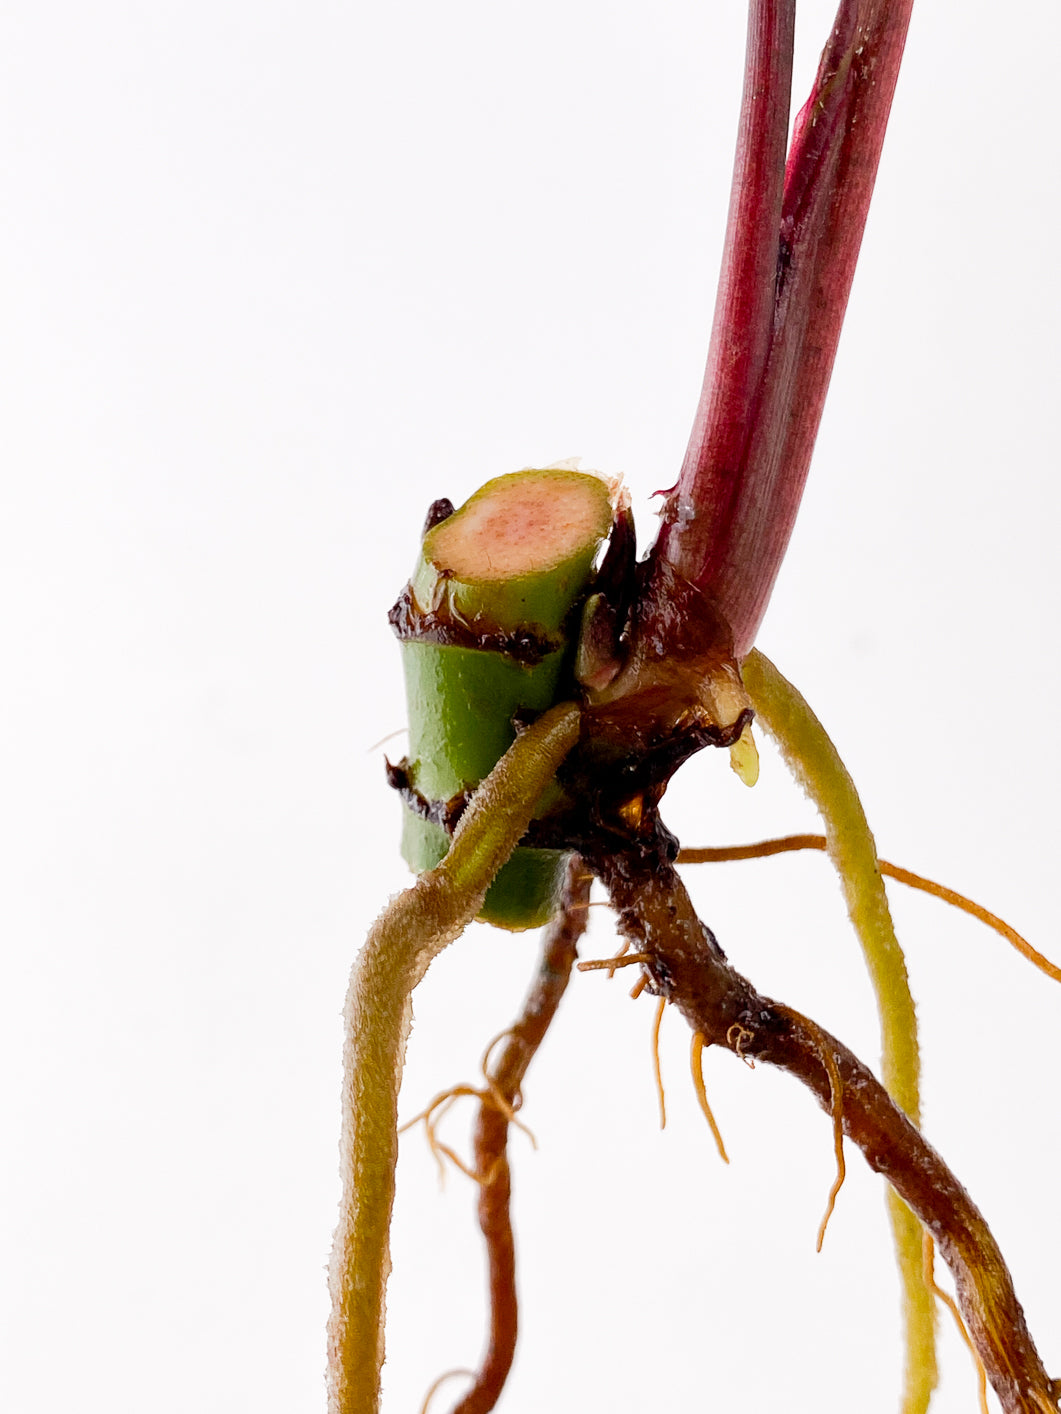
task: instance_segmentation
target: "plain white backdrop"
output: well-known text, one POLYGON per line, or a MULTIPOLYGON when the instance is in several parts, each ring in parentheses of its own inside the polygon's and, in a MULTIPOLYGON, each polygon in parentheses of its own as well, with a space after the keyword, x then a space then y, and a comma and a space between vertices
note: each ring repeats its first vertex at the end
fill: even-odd
MULTIPOLYGON (((315 1411, 323 1407, 325 1267, 335 1212, 341 1001, 359 937, 404 876, 378 740, 404 724, 399 658, 385 615, 410 569, 423 510, 436 495, 461 500, 490 475, 571 456, 630 481, 643 539, 652 533, 651 492, 674 481, 699 388, 726 208, 744 39, 744 4, 461 1, 451 4, 44 3, 7 15, 0 50, 2 361, 2 842, 0 1401, 9 1414, 315 1411)), ((1057 959, 1058 607, 1056 8, 1031 0, 1008 8, 920 0, 802 518, 759 641, 823 717, 860 785, 882 854, 977 896, 1057 959)), ((709 1053, 707 1085, 733 1161, 722 1168, 690 1094, 684 1026, 668 1016, 662 1054, 672 1118, 659 1134, 648 1053, 653 1002, 590 974, 577 980, 525 1089, 539 1150, 513 1139, 525 1325, 505 1411, 761 1406, 883 1414, 898 1407, 897 1301, 880 1185, 855 1155, 821 1257, 813 1241, 832 1175, 829 1123, 793 1082, 709 1053)), ((925 1038, 925 1127, 993 1223, 1049 1369, 1061 1375, 1058 1192, 1061 995, 977 923, 893 890, 925 1038)), ((825 860, 806 856, 700 870, 695 897, 732 958, 765 991, 810 1013, 876 1063, 874 1005, 825 860)), ((400 1172, 385 1409, 412 1412, 435 1375, 478 1358, 483 1315, 473 1190, 456 1174, 442 1192, 421 1136, 406 1136, 400 1172)), ((419 989, 404 1100, 409 1115, 446 1084, 474 1077, 482 1045, 511 1020, 536 957, 536 941, 473 928, 419 989)), ((721 757, 694 760, 671 789, 666 816, 686 842, 719 843, 814 827, 811 810, 767 751, 760 786, 746 792, 721 757)), ((945 1321, 940 1414, 974 1407, 973 1371, 945 1321)), ((806 94, 831 11, 819 0, 802 8, 797 98, 806 94)), ((604 909, 588 952, 612 947, 604 909)))

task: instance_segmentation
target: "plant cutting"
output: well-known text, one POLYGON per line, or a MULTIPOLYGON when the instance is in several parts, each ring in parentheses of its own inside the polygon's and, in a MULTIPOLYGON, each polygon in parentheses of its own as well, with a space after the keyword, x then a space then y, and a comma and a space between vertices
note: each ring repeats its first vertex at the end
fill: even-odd
MULTIPOLYGON (((629 507, 613 489, 609 546, 594 576, 589 566, 606 529, 595 482, 545 470, 490 484, 462 508, 433 507, 418 566, 394 611, 410 685, 411 753, 391 775, 406 804, 405 855, 423 874, 381 917, 354 972, 347 1011, 343 1210, 332 1263, 331 1392, 335 1410, 374 1411, 378 1402, 389 1220, 397 1145, 397 1092, 412 992, 431 961, 478 913, 517 927, 555 915, 547 949, 570 955, 588 876, 604 884, 630 949, 607 966, 641 968, 644 988, 683 1014, 692 1031, 695 1082, 710 1120, 700 1069, 705 1047, 776 1065, 800 1078, 832 1117, 840 1182, 845 1136, 892 1185, 891 1215, 906 1299, 906 1410, 926 1409, 934 1381, 931 1238, 952 1269, 962 1316, 982 1367, 1006 1410, 1056 1410, 1056 1388, 1042 1366, 991 1232, 952 1174, 919 1136, 916 1023, 869 832, 847 775, 806 703, 753 645, 802 494, 857 255, 909 17, 909 4, 843 4, 785 163, 794 6, 753 2, 729 230, 704 388, 685 465, 663 505, 661 530, 644 561, 635 562, 629 507), (818 806, 879 997, 883 1032, 882 1085, 840 1040, 791 1007, 762 995, 735 970, 692 908, 674 865, 682 858, 659 810, 674 771, 704 746, 728 748, 742 780, 755 781, 754 721, 775 738, 818 806), (458 709, 486 681, 482 699, 497 710, 489 759, 470 760, 475 733, 458 709), (549 521, 564 485, 598 509, 549 521), (541 540, 523 535, 541 511, 541 540), (499 567, 498 549, 517 557, 499 567)), ((516 1328, 504 1204, 505 1127, 513 1122, 528 1056, 505 1046, 497 1068, 485 1061, 475 1171, 493 1275, 490 1350, 459 1409, 492 1408, 503 1382, 516 1328)), ((541 1014, 538 988, 511 1038, 527 1052, 526 1021, 541 1014)))

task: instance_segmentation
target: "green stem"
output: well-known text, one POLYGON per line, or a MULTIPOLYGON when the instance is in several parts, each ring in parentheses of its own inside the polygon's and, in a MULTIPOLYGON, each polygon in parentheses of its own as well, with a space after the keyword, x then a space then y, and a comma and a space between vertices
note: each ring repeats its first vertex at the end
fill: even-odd
MULTIPOLYGON (((527 470, 493 479, 425 534, 414 573, 391 616, 401 641, 409 716, 409 751, 401 769, 419 808, 408 808, 403 817, 401 853, 416 874, 431 868, 443 858, 450 843, 441 813, 449 810, 485 777, 513 740, 516 714, 542 712, 563 696, 573 657, 572 619, 592 577, 594 558, 612 526, 611 490, 599 476, 557 469, 527 470)), ((482 919, 516 930, 540 926, 556 914, 563 885, 566 857, 561 851, 519 848, 486 896, 482 919)))
MULTIPOLYGON (((824 823, 828 852, 839 875, 849 913, 860 942, 877 1002, 882 1034, 882 1080, 889 1093, 916 1126, 920 1124, 920 1065, 916 1014, 902 949, 898 944, 877 859, 875 844, 854 783, 826 732, 802 696, 759 651, 752 650, 742 663, 742 676, 759 720, 776 742, 792 774, 816 806, 824 823)), ((921 1225, 895 1192, 888 1191, 888 1206, 904 1299, 906 1362, 902 1414, 924 1414, 937 1381, 933 1297, 923 1278, 921 1225)))
POLYGON ((488 886, 525 831, 538 800, 579 735, 580 715, 576 704, 562 704, 551 709, 517 739, 476 792, 462 818, 447 857, 392 901, 373 927, 353 968, 346 1002, 341 1157, 342 1195, 331 1265, 332 1316, 329 1325, 329 1414, 377 1414, 384 1352, 383 1318, 397 1155, 397 1099, 411 1017, 411 993, 436 955, 458 936, 479 911, 488 886))

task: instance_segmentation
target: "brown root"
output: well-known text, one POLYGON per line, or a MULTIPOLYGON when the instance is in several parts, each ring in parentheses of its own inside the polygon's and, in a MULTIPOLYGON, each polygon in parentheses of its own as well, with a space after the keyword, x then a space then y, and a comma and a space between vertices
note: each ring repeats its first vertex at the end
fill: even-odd
POLYGON ((472 1386, 453 1408, 453 1414, 489 1414, 500 1396, 512 1364, 518 1331, 518 1307, 515 1280, 515 1253, 510 1214, 511 1175, 507 1157, 507 1133, 521 1101, 521 1087, 525 1074, 553 1019, 567 985, 580 938, 586 927, 590 879, 577 856, 570 864, 561 913, 546 934, 540 966, 517 1022, 488 1046, 482 1062, 486 1088, 479 1092, 480 1106, 474 1141, 475 1171, 480 1180, 478 1217, 487 1252, 489 1299, 489 1323, 485 1352, 472 1386))
POLYGON ((757 1059, 786 1070, 811 1089, 827 1112, 833 1113, 837 1090, 843 1089, 842 1131, 858 1146, 871 1169, 882 1174, 934 1238, 953 1275, 958 1303, 974 1344, 1005 1414, 1057 1414, 1057 1396, 1036 1349, 1001 1254, 986 1222, 961 1185, 868 1068, 838 1040, 763 996, 729 965, 710 931, 701 923, 675 870, 635 851, 625 854, 603 851, 589 860, 611 894, 624 933, 653 960, 646 965, 657 993, 674 1003, 707 1044, 727 1044, 746 1059, 757 1059), (831 1056, 837 1073, 831 1074, 822 1049, 831 1056))

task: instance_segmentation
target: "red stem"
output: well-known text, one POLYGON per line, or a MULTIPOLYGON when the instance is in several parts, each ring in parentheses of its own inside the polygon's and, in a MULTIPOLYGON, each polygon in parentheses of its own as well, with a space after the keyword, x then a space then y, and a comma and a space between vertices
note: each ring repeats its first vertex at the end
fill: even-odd
MULTIPOLYGON (((722 299, 720 320, 741 318, 743 308, 759 307, 768 286, 774 312, 770 345, 756 395, 745 402, 752 419, 717 444, 744 447, 739 465, 714 458, 714 443, 698 437, 699 415, 682 475, 668 502, 656 553, 715 600, 733 631, 736 655, 740 659, 752 645, 792 531, 818 429, 868 211, 912 7, 912 0, 842 0, 830 40, 823 54, 812 94, 799 116, 785 176, 784 197, 774 248, 778 263, 770 275, 760 269, 757 300, 722 299)), ((705 426, 712 406, 737 407, 706 387, 701 401, 705 426)), ((730 229, 735 244, 752 238, 730 229)))
POLYGON ((732 518, 755 407, 773 337, 779 225, 781 219, 793 51, 795 0, 750 0, 744 83, 735 155, 728 221, 712 332, 700 399, 679 481, 665 505, 655 553, 667 558, 682 576, 701 587, 710 581, 716 555, 715 526, 732 518))

